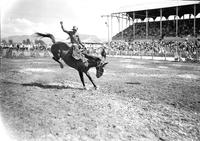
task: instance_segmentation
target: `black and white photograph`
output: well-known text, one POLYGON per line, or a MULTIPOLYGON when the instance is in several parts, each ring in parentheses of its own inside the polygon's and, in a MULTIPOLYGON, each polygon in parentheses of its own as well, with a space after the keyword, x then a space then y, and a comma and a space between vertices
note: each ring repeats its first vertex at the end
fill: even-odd
POLYGON ((0 141, 200 141, 200 0, 111 0, 0 0, 0 107, 0 141))

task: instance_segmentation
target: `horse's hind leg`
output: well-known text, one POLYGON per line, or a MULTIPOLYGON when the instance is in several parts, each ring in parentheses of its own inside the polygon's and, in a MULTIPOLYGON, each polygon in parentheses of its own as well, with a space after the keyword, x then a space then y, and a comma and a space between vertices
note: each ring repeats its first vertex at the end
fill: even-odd
POLYGON ((52 57, 55 61, 59 63, 61 68, 63 68, 63 64, 58 60, 61 58, 58 58, 54 56, 55 57, 52 57))

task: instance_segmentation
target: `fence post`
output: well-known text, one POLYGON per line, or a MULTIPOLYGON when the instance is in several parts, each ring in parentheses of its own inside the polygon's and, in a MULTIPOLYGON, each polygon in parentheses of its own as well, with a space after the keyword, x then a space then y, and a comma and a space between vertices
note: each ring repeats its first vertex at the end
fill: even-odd
POLYGON ((2 56, 0 54, 0 69, 1 71, 2 60, 2 56))
POLYGON ((166 50, 164 48, 164 56, 166 62, 166 50))
POLYGON ((0 46, 0 69, 1 71, 1 67, 3 55, 3 50, 0 46))
POLYGON ((165 59, 164 60, 166 61, 166 52, 164 52, 164 57, 165 59))

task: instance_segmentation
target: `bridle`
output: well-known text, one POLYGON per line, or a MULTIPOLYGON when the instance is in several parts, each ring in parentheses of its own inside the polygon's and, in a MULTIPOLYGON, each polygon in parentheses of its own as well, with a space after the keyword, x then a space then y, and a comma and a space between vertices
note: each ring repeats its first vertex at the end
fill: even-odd
MULTIPOLYGON (((100 62, 99 62, 96 67, 97 68, 98 68, 102 67, 102 63, 100 62)), ((97 69, 99 73, 103 74, 103 71, 102 71, 98 69, 97 69)), ((102 68, 102 70, 103 70, 103 69, 102 68)))

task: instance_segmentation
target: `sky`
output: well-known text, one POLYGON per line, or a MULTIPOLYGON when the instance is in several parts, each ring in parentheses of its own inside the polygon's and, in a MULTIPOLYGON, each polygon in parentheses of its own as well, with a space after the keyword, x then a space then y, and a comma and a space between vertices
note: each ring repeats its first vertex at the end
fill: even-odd
MULTIPOLYGON (((57 38, 66 39, 66 34, 61 29, 60 25, 60 21, 63 21, 65 29, 71 30, 74 25, 78 27, 79 34, 84 34, 95 35, 100 38, 104 38, 104 39, 108 37, 108 29, 105 23, 108 20, 104 17, 100 16, 105 15, 111 14, 115 10, 121 7, 127 5, 140 4, 142 3, 147 4, 161 0, 137 0, 139 1, 131 0, 0 0, 1 4, 1 36, 5 37, 13 35, 30 35, 36 32, 41 32, 50 33, 54 34, 57 38)), ((115 33, 115 27, 113 31, 115 33)))

